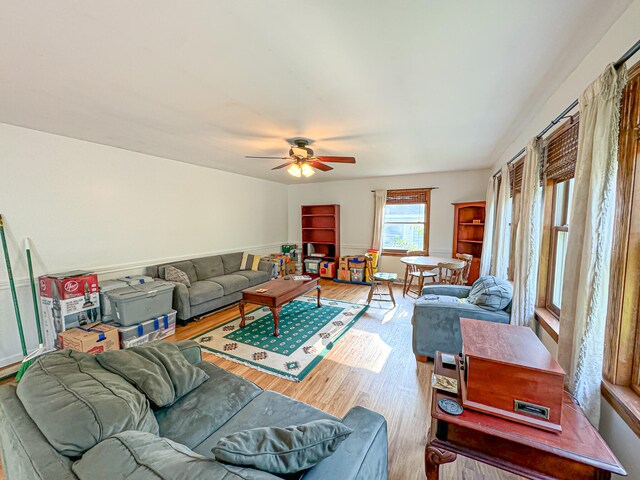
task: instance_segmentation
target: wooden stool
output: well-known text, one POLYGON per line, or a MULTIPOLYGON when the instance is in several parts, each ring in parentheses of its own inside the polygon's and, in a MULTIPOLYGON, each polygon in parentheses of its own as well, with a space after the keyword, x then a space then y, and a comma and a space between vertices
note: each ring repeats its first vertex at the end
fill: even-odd
POLYGON ((378 272, 374 274, 371 282, 371 286, 367 301, 368 306, 375 295, 377 300, 381 302, 385 301, 388 302, 392 302, 394 307, 396 306, 392 288, 392 284, 397 280, 397 274, 391 273, 378 272), (376 292, 375 291, 377 287, 386 283, 388 289, 388 293, 376 292), (388 296, 391 298, 384 298, 388 296))

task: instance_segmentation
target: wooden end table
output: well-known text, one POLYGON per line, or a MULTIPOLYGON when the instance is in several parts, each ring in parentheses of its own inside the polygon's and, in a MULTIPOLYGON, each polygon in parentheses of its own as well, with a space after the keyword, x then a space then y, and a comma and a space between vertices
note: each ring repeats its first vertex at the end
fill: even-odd
MULTIPOLYGON (((590 423, 580 408, 565 390, 560 433, 550 432, 483 413, 466 408, 460 416, 445 413, 438 405, 439 399, 448 398, 462 404, 460 392, 455 395, 433 389, 431 403, 432 421, 425 450, 425 460, 426 476, 428 480, 437 480, 439 476, 439 465, 454 462, 458 454, 527 478, 537 480, 548 480, 552 479, 569 480, 584 479, 601 480, 610 479, 612 473, 626 476, 626 472, 597 431, 590 423)), ((459 380, 459 368, 449 369, 443 367, 440 352, 436 352, 434 363, 434 373, 459 380)))
POLYGON ((317 290, 317 307, 321 308, 321 287, 318 282, 319 276, 313 275, 310 280, 293 280, 293 276, 287 276, 269 281, 246 289, 242 291, 242 299, 239 303, 239 308, 241 319, 240 328, 245 328, 245 304, 250 303, 268 307, 273 315, 274 325, 274 331, 273 336, 277 337, 280 335, 279 330, 279 315, 282 308, 285 304, 313 290, 317 290), (262 289, 267 289, 263 292, 256 292, 262 289))

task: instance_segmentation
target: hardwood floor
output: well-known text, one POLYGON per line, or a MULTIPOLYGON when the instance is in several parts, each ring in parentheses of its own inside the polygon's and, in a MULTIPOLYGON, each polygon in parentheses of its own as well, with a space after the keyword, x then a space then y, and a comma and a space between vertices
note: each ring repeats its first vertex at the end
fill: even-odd
MULTIPOLYGON (((380 304, 374 300, 368 310, 309 375, 300 383, 291 382, 203 352, 206 359, 265 388, 279 392, 322 409, 341 418, 352 406, 361 405, 380 413, 388 420, 389 478, 393 480, 425 480, 423 455, 430 415, 430 381, 432 364, 416 363, 411 346, 411 318, 414 300, 408 297, 403 300, 400 287, 394 288, 397 305, 393 310, 390 303, 380 304)), ((522 478, 459 456, 456 462, 441 467, 441 480, 514 480, 522 478)), ((237 305, 180 328, 170 340, 174 341, 190 338, 238 315, 237 305)), ((343 284, 322 280, 322 297, 365 304, 369 287, 343 284)))

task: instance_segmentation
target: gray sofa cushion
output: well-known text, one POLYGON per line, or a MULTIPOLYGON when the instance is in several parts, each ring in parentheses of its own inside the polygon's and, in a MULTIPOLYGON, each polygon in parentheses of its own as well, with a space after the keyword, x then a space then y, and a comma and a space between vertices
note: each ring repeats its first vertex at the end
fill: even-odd
POLYGON ((243 252, 238 252, 236 253, 224 254, 220 256, 222 259, 224 267, 224 273, 229 274, 234 273, 240 270, 240 266, 242 261, 243 252))
POLYGON ((165 341, 156 341, 125 350, 110 351, 99 354, 96 358, 103 367, 121 376, 144 393, 155 406, 163 407, 171 404, 202 384, 208 377, 204 371, 188 362, 176 345, 165 341))
POLYGON ((503 310, 511 303, 513 292, 513 287, 509 281, 499 279, 493 276, 483 276, 474 282, 467 298, 469 302, 482 308, 492 311, 503 310))
POLYGON ((319 409, 272 391, 264 391, 255 398, 227 422, 214 432, 199 445, 194 447, 194 451, 206 456, 212 456, 211 450, 218 442, 222 438, 236 432, 253 428, 264 427, 285 427, 322 419, 340 420, 339 419, 319 409))
POLYGON ((325 458, 329 457, 338 447, 354 431, 338 421, 324 419, 310 422, 301 425, 286 427, 266 427, 250 429, 235 433, 221 439, 211 451, 217 460, 235 465, 252 467, 275 474, 286 474, 298 472, 311 468, 325 458))
POLYGON ((102 368, 93 355, 69 350, 62 350, 39 357, 27 371, 18 385, 17 393, 25 409, 52 446, 62 454, 72 457, 79 456, 109 436, 127 430, 137 430, 158 434, 158 424, 152 412, 147 398, 121 377, 102 368))
MULTIPOLYGON (((191 261, 187 260, 188 261, 175 262, 168 265, 172 266, 186 273, 191 283, 195 283, 198 279, 194 265, 191 261)), ((165 268, 167 265, 162 265, 158 267, 158 273, 160 278, 165 279, 165 268)))
POLYGON ((187 446, 193 448, 209 436, 224 424, 253 399, 261 393, 262 389, 251 382, 229 372, 208 362, 202 362, 197 365, 210 377, 203 384, 180 399, 170 407, 155 411, 159 426, 160 435, 171 439, 187 446))
POLYGON ((212 278, 211 281, 200 281, 193 283, 188 292, 189 294, 189 300, 191 305, 198 305, 214 299, 223 297, 225 293, 222 286, 218 283, 214 282, 212 278))
POLYGON ((192 260, 197 274, 198 280, 203 280, 217 276, 224 275, 224 265, 221 256, 217 255, 192 260))
POLYGON ((237 272, 237 274, 243 276, 249 280, 249 286, 253 286, 270 280, 270 276, 268 272, 257 270, 259 271, 245 270, 237 272))
POLYGON ((114 478, 123 478, 139 480, 189 480, 193 479, 214 480, 275 480, 279 478, 265 472, 223 464, 195 453, 184 446, 166 439, 148 433, 129 431, 112 436, 94 447, 72 466, 73 471, 80 480, 110 480, 114 478))
POLYGON ((245 276, 238 274, 230 274, 217 277, 210 279, 212 282, 214 281, 222 286, 224 291, 224 294, 227 295, 237 292, 250 286, 249 279, 245 276))

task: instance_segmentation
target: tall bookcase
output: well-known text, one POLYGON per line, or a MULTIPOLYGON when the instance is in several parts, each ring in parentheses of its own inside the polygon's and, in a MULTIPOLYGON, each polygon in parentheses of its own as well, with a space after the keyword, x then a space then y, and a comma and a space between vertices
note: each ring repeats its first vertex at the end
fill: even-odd
POLYGON ((485 218, 485 201, 473 202, 453 203, 454 209, 454 218, 453 249, 452 254, 454 258, 457 253, 469 254, 473 255, 468 281, 469 286, 479 277, 480 262, 481 258, 484 232, 485 218))
POLYGON ((302 261, 309 256, 309 245, 313 247, 314 252, 323 254, 323 260, 336 262, 336 269, 338 260, 340 256, 340 205, 305 205, 301 207, 302 241, 302 261))

